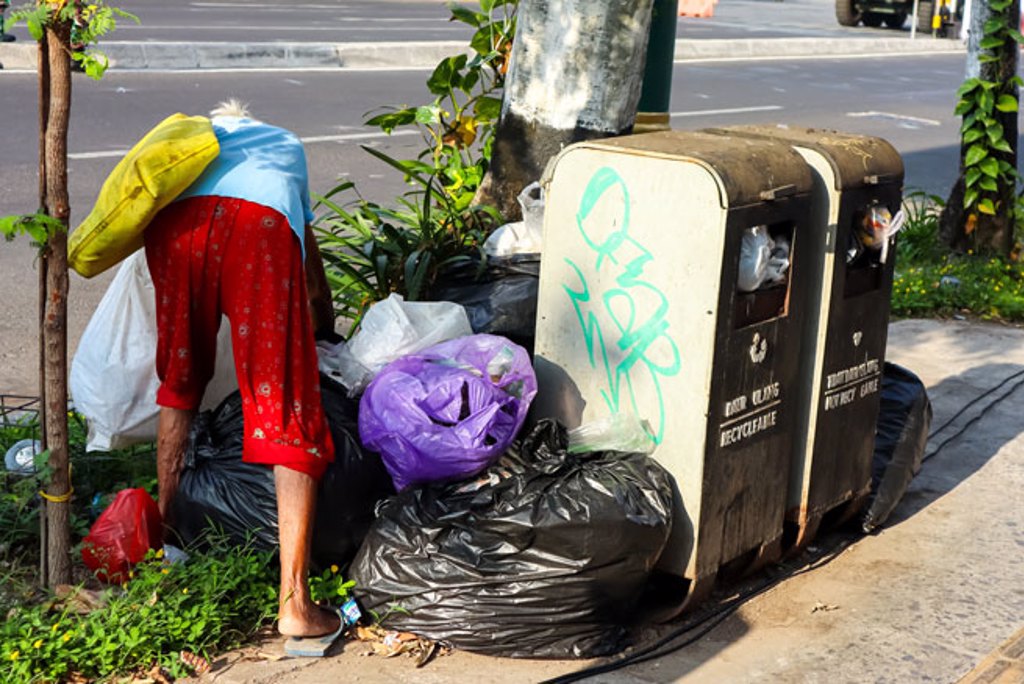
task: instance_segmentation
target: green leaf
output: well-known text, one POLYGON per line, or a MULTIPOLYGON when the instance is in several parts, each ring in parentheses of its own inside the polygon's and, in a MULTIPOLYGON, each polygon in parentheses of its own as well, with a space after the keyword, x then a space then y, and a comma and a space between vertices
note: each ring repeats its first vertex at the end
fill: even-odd
POLYGON ((488 27, 483 27, 474 34, 470 41, 470 46, 477 54, 486 56, 491 55, 494 44, 494 38, 492 30, 488 27))
POLYGON ((978 167, 969 167, 965 173, 965 182, 967 187, 972 187, 983 175, 981 171, 978 167))
POLYGON ((982 213, 990 215, 995 215, 996 211, 994 205, 990 199, 986 198, 981 200, 978 204, 978 210, 982 213))
POLYGON ((473 89, 479 81, 480 75, 480 71, 477 69, 468 71, 462 79, 460 86, 461 90, 470 95, 473 89))
POLYGON ((501 99, 488 96, 484 96, 477 99, 474 106, 474 112, 478 118, 490 120, 497 120, 500 115, 502 104, 501 99))
POLYGON ((493 9, 496 5, 495 0, 480 0, 480 6, 482 11, 489 14, 493 9))
POLYGON ((973 110, 975 102, 971 100, 960 100, 956 106, 954 113, 957 116, 962 116, 973 110))
POLYGON ((986 177, 982 177, 979 186, 982 190, 995 193, 998 192, 998 185, 994 178, 986 177))
POLYGON ((1017 30, 1012 28, 1007 30, 1007 34, 1018 44, 1024 43, 1024 34, 1017 30))
POLYGON ((391 112, 385 113, 372 117, 366 121, 366 125, 377 126, 387 133, 391 133, 396 127, 413 123, 416 119, 417 108, 407 107, 391 112))
POLYGON ((956 92, 957 98, 963 99, 968 94, 980 87, 981 83, 980 79, 976 78, 969 78, 963 82, 956 92))
POLYGON ((441 113, 440 106, 432 105, 423 106, 417 107, 415 111, 415 122, 422 124, 435 124, 440 121, 441 113))
POLYGON ((969 148, 965 156, 965 165, 969 167, 977 164, 988 155, 986 148, 976 143, 969 148))
POLYGON ((978 164, 978 168, 987 176, 994 178, 998 177, 999 173, 999 162, 993 157, 987 157, 978 164))
POLYGON ((983 112, 990 113, 994 107, 995 101, 994 94, 990 91, 985 91, 978 99, 978 105, 983 112))
POLYGON ((964 133, 962 140, 963 144, 970 144, 984 137, 985 133, 977 128, 974 128, 964 133))
POLYGON ((983 54, 978 57, 979 63, 985 64, 990 63, 997 62, 1001 59, 998 56, 990 54, 983 54))
POLYGON ((477 28, 487 19, 486 15, 449 3, 448 8, 452 15, 451 21, 459 21, 477 28))
POLYGON ((1005 26, 1005 21, 999 18, 994 18, 988 20, 985 24, 983 30, 985 34, 993 33, 1005 26))
POLYGON ((1014 112, 1018 111, 1018 101, 1016 97, 1008 94, 1001 94, 995 106, 1000 112, 1014 112))
POLYGON ((990 145, 992 149, 1002 152, 1007 153, 1012 153, 1013 150, 1009 143, 1004 139, 1000 138, 999 140, 991 141, 990 145))
POLYGON ((969 189, 965 192, 964 203, 964 208, 967 209, 971 207, 977 200, 979 196, 979 191, 976 189, 969 189))

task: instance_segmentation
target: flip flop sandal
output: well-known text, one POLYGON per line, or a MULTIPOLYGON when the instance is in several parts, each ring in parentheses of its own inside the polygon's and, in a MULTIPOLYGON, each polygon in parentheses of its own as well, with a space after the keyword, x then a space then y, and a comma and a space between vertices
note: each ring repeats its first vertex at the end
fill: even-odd
POLYGON ((336 631, 322 636, 314 637, 291 637, 285 642, 284 650, 286 655, 298 657, 324 657, 329 649, 345 630, 346 626, 345 617, 340 608, 332 609, 339 619, 339 626, 336 631))

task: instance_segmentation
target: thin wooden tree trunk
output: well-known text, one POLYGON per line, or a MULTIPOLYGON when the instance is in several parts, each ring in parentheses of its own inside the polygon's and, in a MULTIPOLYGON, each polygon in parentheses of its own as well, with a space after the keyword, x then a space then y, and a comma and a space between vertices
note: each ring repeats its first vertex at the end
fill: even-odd
POLYGON ((623 134, 632 130, 641 88, 653 0, 611 0, 602 3, 591 0, 524 0, 519 6, 517 34, 514 42, 501 116, 495 136, 490 166, 475 201, 496 206, 507 220, 516 220, 522 215, 516 197, 527 184, 539 179, 549 159, 571 142, 623 134))
MULTIPOLYGON (((39 137, 38 142, 39 164, 38 176, 39 192, 39 207, 42 211, 46 206, 46 131, 49 112, 50 86, 48 47, 46 35, 38 42, 37 59, 38 85, 38 125, 39 137)), ((39 260, 38 297, 38 343, 39 423, 41 427, 41 443, 44 451, 49 447, 46 431, 46 395, 45 334, 47 263, 45 257, 39 260)), ((48 568, 48 537, 47 506, 44 499, 40 507, 40 581, 46 581, 49 575, 48 568)))
MULTIPOLYGON (((67 303, 68 289, 67 232, 63 231, 51 236, 44 254, 46 277, 44 332, 44 359, 45 433, 50 455, 51 478, 47 489, 48 561, 47 585, 51 587, 71 581, 70 551, 70 501, 71 485, 69 464, 67 400, 67 303)), ((49 105, 46 119, 44 156, 45 174, 45 208, 47 213, 67 226, 70 214, 67 181, 67 138, 71 99, 71 75, 69 54, 65 48, 70 42, 70 24, 63 22, 47 27, 49 83, 49 105)))

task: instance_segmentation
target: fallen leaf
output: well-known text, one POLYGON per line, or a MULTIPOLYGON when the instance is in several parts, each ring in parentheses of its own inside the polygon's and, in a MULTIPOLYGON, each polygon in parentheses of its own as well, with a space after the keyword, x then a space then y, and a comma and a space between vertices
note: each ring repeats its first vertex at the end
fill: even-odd
POLYGON ((179 655, 181 661, 198 675, 206 674, 211 668, 209 661, 202 656, 188 651, 182 650, 179 655))
POLYGON ((818 612, 828 612, 838 610, 839 606, 828 604, 823 603, 819 601, 815 603, 815 604, 811 611, 812 614, 818 612))

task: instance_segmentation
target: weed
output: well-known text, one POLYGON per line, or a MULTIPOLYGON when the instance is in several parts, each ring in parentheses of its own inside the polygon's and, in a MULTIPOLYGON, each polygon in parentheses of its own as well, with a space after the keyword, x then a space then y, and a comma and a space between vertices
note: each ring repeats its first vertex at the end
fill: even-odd
POLYGON ((904 205, 907 221, 897 240, 897 257, 891 303, 894 316, 950 316, 956 314, 968 314, 987 320, 1024 321, 1024 265, 1012 259, 975 256, 970 250, 966 255, 950 254, 940 242, 938 235, 938 218, 944 201, 940 198, 917 191, 908 193, 904 205))
POLYGON ((277 612, 276 579, 269 553, 215 543, 207 554, 193 554, 187 563, 166 564, 160 552, 150 552, 122 587, 107 589, 103 594, 104 607, 84 614, 74 612, 74 602, 50 597, 43 602, 12 609, 0 630, 0 681, 58 681, 72 676, 96 678, 128 673, 159 664, 176 677, 189 675, 177 654, 184 650, 203 655, 240 644, 277 612))

